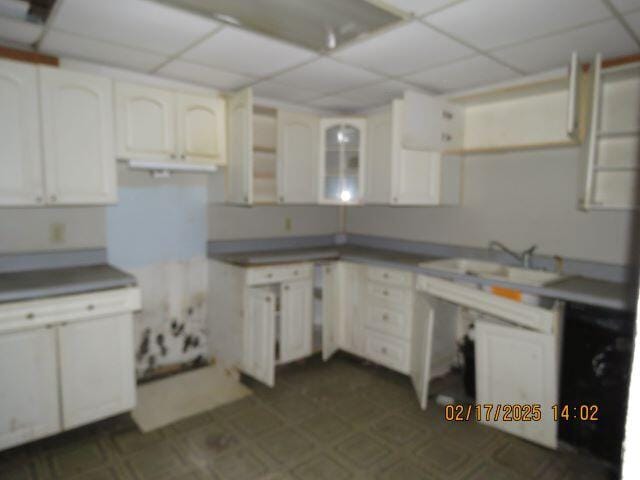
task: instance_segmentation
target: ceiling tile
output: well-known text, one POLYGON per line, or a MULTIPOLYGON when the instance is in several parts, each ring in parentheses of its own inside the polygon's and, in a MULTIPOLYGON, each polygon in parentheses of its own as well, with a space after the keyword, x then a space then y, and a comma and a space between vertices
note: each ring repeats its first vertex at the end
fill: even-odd
POLYGON ((298 102, 308 100, 319 96, 318 92, 297 88, 270 80, 261 82, 253 86, 254 96, 264 98, 288 102, 298 102))
POLYGON ((372 85, 359 88, 341 93, 340 97, 360 103, 368 107, 377 106, 389 103, 394 99, 401 98, 406 90, 416 90, 416 88, 403 82, 390 80, 372 85))
POLYGON ((619 12, 626 13, 635 10, 640 9, 640 2, 637 0, 611 0, 611 2, 614 6, 619 12))
POLYGON ((351 100, 341 96, 327 96, 308 102, 310 106, 321 109, 344 113, 353 113, 365 107, 362 102, 351 100))
POLYGON ((491 53, 498 58, 515 67, 527 72, 533 73, 546 70, 565 65, 569 62, 571 52, 576 51, 580 54, 582 61, 590 61, 599 51, 605 58, 610 57, 631 54, 637 52, 638 48, 631 37, 618 21, 611 19, 567 32, 511 47, 497 50, 491 53))
POLYGON ((443 30, 480 48, 486 49, 504 46, 532 38, 556 32, 611 16, 611 13, 601 0, 556 0, 552 1, 530 0, 507 1, 503 0, 467 0, 425 18, 427 22, 443 30))
POLYGON ((448 5, 458 2, 462 0, 383 0, 383 2, 405 12, 419 16, 442 8, 448 5))
POLYGON ((469 55, 474 54, 472 50, 455 41, 416 21, 404 25, 348 47, 334 54, 335 57, 349 63, 362 66, 375 71, 390 75, 402 75, 415 72, 433 66, 450 62, 469 55))
POLYGON ((202 85, 214 87, 225 90, 228 89, 235 89, 246 85, 255 81, 250 77, 228 72, 201 65, 179 60, 173 60, 165 65, 155 73, 159 75, 202 85))
POLYGON ((631 27, 636 35, 640 38, 640 10, 638 10, 638 11, 631 14, 626 15, 624 18, 628 23, 631 27))
POLYGON ((45 36, 38 49, 45 53, 72 57, 102 63, 109 65, 128 68, 138 71, 149 71, 166 61, 167 57, 153 53, 115 45, 62 32, 51 30, 45 36))
POLYGON ((25 44, 32 44, 37 41, 41 34, 43 29, 41 25, 31 23, 10 18, 0 17, 0 39, 25 44))
POLYGON ((494 61, 487 57, 479 55, 475 57, 444 66, 438 67, 407 77, 407 79, 431 89, 443 92, 449 92, 493 83, 510 79, 519 76, 516 72, 494 61))
POLYGON ((381 80, 382 78, 372 73, 347 65, 341 63, 329 58, 322 58, 313 62, 287 72, 276 77, 275 80, 295 87, 304 88, 326 94, 333 93, 368 84, 381 80))
POLYGON ((175 54, 212 31, 219 25, 217 22, 149 0, 62 0, 62 4, 52 19, 52 27, 57 29, 123 45, 166 54, 175 54))
POLYGON ((316 54, 307 50, 261 35, 232 27, 227 27, 183 54, 182 58, 240 73, 258 76, 265 76, 296 65, 314 58, 316 54))

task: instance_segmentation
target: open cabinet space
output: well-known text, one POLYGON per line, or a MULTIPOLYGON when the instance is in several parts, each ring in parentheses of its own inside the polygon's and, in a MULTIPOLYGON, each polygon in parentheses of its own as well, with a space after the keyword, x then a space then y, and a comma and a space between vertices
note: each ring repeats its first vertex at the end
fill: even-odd
POLYGON ((253 132, 253 198, 254 204, 273 204, 277 202, 277 109, 254 106, 252 118, 253 132))

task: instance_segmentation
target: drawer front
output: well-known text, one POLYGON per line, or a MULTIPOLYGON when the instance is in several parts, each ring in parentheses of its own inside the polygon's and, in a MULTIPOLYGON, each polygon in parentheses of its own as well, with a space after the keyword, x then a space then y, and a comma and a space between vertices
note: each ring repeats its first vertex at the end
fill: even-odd
POLYGON ((411 328, 410 317, 407 313, 394 310, 373 303, 369 305, 367 309, 366 324, 369 327, 383 333, 392 335, 406 339, 410 339, 411 328))
POLYGON ((411 287, 412 283, 412 273, 398 270, 373 267, 367 267, 367 275, 370 280, 372 280, 390 285, 405 287, 411 287))
POLYGON ((141 308, 141 297, 139 288, 123 288, 76 295, 70 295, 46 299, 8 303, 0 305, 0 332, 45 326, 51 324, 74 321, 122 313, 132 312, 141 308))
POLYGON ((312 269, 310 264, 294 264, 296 265, 257 267, 248 268, 247 275, 247 285, 257 285, 266 284, 311 277, 312 269))
POLYGON ((398 339, 367 329, 365 335, 365 356, 370 360, 402 373, 408 374, 410 369, 410 349, 409 342, 398 339))
POLYGON ((383 302, 383 303, 391 308, 402 309, 406 308, 410 299, 411 295, 410 291, 381 284, 370 282, 368 284, 368 293, 371 300, 383 302))

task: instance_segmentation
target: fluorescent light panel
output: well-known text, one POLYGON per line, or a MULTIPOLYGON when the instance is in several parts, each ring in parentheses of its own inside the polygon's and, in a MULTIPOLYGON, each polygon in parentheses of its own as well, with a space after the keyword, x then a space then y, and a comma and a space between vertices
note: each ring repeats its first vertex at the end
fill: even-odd
POLYGON ((328 51, 362 35, 385 27, 401 20, 400 16, 364 0, 156 0, 179 8, 184 9, 228 23, 252 30, 316 51, 328 51))

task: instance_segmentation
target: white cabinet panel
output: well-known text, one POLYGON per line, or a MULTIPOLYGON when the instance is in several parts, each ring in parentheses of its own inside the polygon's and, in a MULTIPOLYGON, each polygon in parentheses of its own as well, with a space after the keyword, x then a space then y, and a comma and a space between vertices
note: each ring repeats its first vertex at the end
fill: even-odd
POLYGON ((36 67, 16 62, 0 60, 0 205, 36 205, 43 202, 42 170, 41 156, 40 126, 36 67))
POLYGON ((323 319, 322 332, 322 356, 325 361, 331 357, 339 348, 339 331, 341 323, 342 311, 342 297, 340 276, 340 264, 336 264, 323 266, 323 308, 322 315, 323 319))
POLYGON ((476 323, 475 355, 476 371, 476 403, 481 404, 519 404, 524 405, 539 404, 542 411, 541 421, 483 421, 488 425, 551 448, 557 448, 557 424, 551 414, 551 407, 558 402, 558 387, 559 369, 556 336, 509 326, 496 322, 479 320, 476 323))
POLYGON ((227 187, 227 201, 236 204, 251 204, 253 200, 252 195, 253 185, 253 130, 252 126, 253 108, 253 97, 251 88, 247 88, 231 96, 228 101, 228 136, 229 142, 228 146, 227 187))
POLYGON ((299 281, 282 284, 281 311, 280 362, 285 363, 311 355, 312 351, 312 280, 299 281))
POLYGON ((61 381, 63 421, 65 430, 132 409, 135 404, 134 352, 133 343, 133 327, 131 315, 127 314, 86 320, 59 327, 59 350, 61 381))
POLYGON ((248 288, 244 321, 243 372, 272 387, 275 383, 275 295, 266 288, 248 288))
POLYGON ((411 343, 410 374, 421 408, 426 410, 428 399, 429 382, 430 378, 433 336, 435 317, 435 310, 431 304, 427 296, 423 294, 417 294, 414 305, 413 326, 412 330, 411 343))
POLYGON ((176 116, 174 92, 152 87, 118 82, 115 87, 116 97, 117 152, 118 158, 141 158, 157 160, 174 160, 176 156, 176 147, 175 126, 176 116))
POLYGON ((402 123, 403 127, 402 132, 402 147, 417 150, 425 150, 440 151, 442 143, 442 120, 444 105, 444 100, 423 94, 409 91, 404 94, 404 106, 402 123))
POLYGON ((0 335, 0 380, 3 386, 0 396, 0 450, 16 445, 60 431, 55 333, 53 329, 42 328, 0 335))
POLYGON ((365 196, 366 203, 383 204, 389 204, 391 196, 391 167, 393 162, 392 133, 392 111, 388 109, 372 115, 367 118, 367 153, 366 185, 365 196))
POLYGON ((47 201, 51 204, 104 204, 116 201, 116 170, 113 139, 112 85, 110 79, 47 67, 40 67, 43 140, 46 179, 47 201))
POLYGON ((223 165, 226 161, 226 144, 225 133, 226 111, 224 99, 215 97, 182 93, 177 93, 177 99, 178 149, 181 159, 190 162, 223 165))
POLYGON ((440 203, 441 167, 442 158, 440 152, 401 149, 397 153, 392 167, 393 171, 392 204, 412 204, 435 205, 440 203))
POLYGON ((278 195, 280 203, 315 203, 317 199, 317 162, 320 122, 317 116, 309 114, 289 112, 278 110, 277 119, 278 142, 277 146, 278 166, 278 195))

